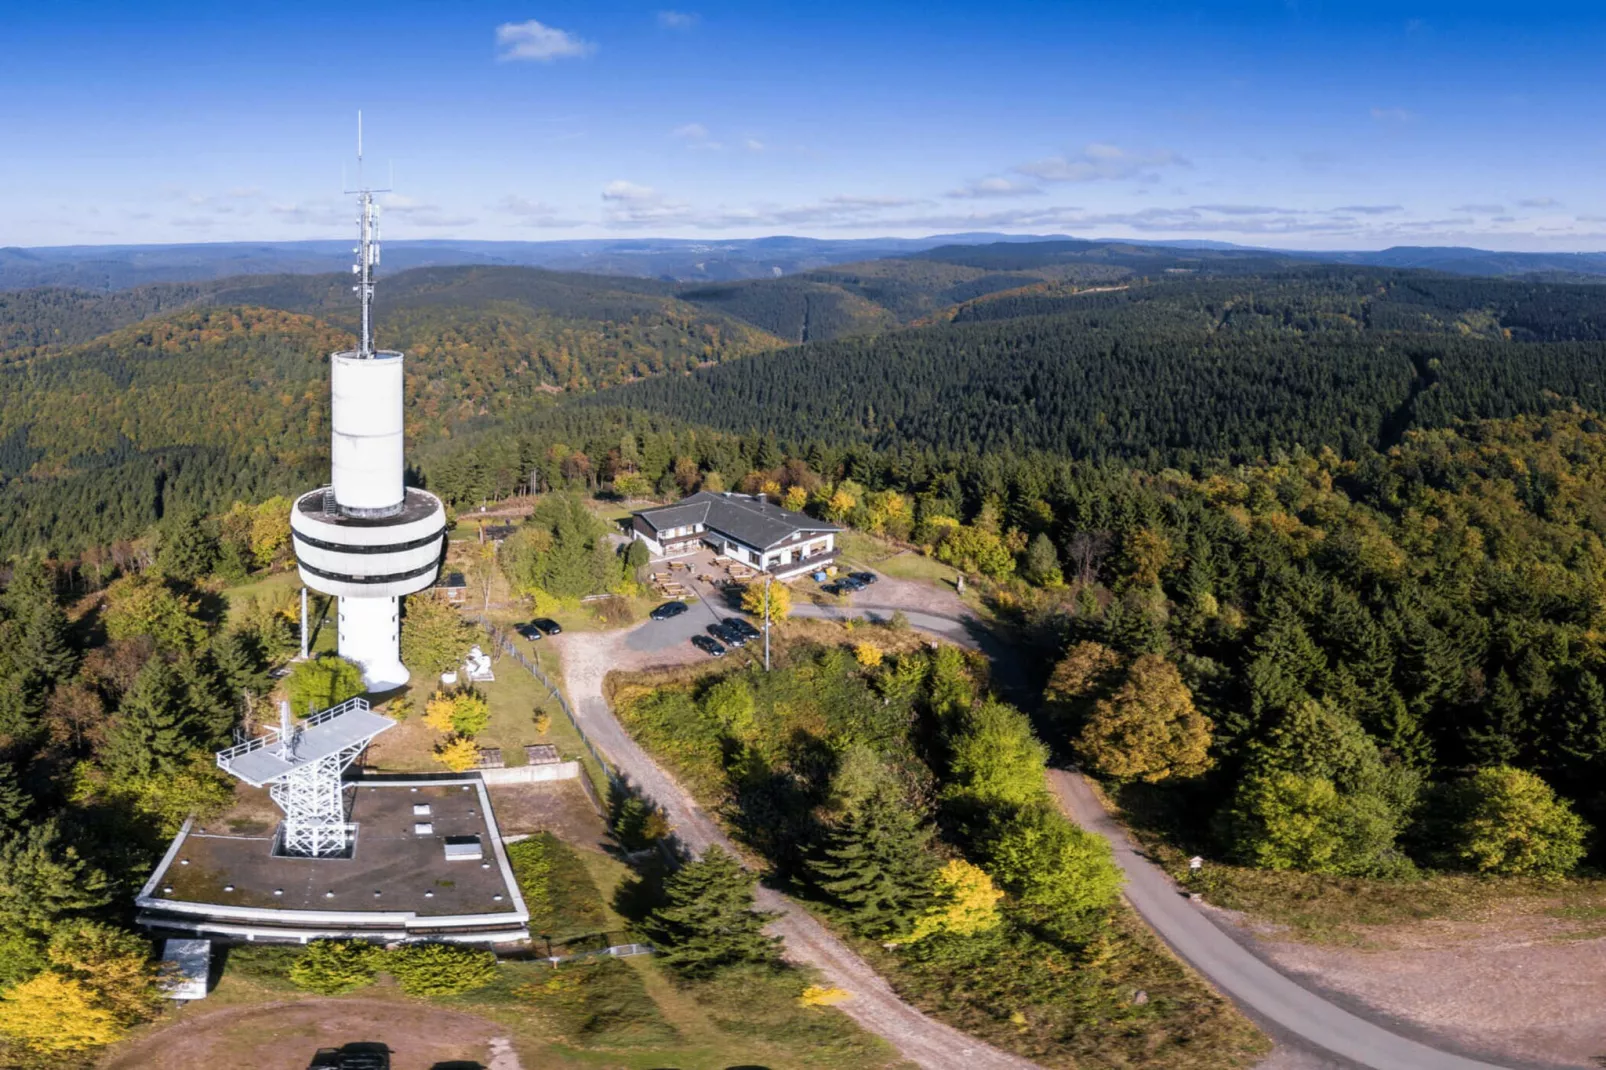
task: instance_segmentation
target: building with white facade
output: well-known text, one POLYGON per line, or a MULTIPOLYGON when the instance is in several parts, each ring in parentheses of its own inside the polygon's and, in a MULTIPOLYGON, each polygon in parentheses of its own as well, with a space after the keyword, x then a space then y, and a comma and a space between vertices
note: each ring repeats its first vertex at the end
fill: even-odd
POLYGON ((707 548, 720 556, 784 580, 834 564, 837 556, 836 538, 841 527, 775 505, 762 496, 702 491, 669 505, 632 513, 631 537, 644 543, 655 558, 683 556, 707 548))

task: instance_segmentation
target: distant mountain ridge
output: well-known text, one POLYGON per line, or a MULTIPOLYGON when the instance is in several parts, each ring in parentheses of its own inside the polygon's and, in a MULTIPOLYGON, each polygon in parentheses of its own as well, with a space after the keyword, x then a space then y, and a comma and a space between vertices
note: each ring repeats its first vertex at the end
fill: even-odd
MULTIPOLYGON (((1219 256, 1218 270, 1237 260, 1248 271, 1294 261, 1427 269, 1460 275, 1541 276, 1552 280, 1606 278, 1606 252, 1554 253, 1502 252, 1460 247, 1395 247, 1374 251, 1310 251, 1266 249, 1208 240, 1076 239, 1061 235, 1012 235, 980 232, 909 238, 823 239, 788 236, 723 240, 639 238, 548 241, 393 240, 385 245, 386 270, 394 272, 420 267, 465 266, 541 267, 551 270, 685 282, 723 283, 776 277, 889 258, 924 257, 967 263, 961 250, 1006 249, 1013 246, 1079 247, 1085 254, 1072 259, 1112 261, 1137 271, 1144 261, 1183 254, 1219 256)), ((107 292, 160 282, 201 282, 241 275, 312 274, 346 271, 350 258, 350 240, 0 248, 0 291, 52 286, 107 292)))

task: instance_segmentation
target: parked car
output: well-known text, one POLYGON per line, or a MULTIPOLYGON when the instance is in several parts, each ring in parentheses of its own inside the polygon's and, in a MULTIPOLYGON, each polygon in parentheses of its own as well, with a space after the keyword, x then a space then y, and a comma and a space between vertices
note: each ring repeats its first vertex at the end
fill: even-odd
POLYGON ((840 592, 854 592, 862 589, 867 585, 863 582, 856 579, 852 576, 847 576, 840 579, 836 586, 840 592))
POLYGON ((516 626, 515 631, 522 637, 531 642, 540 641, 543 637, 543 632, 533 623, 524 623, 516 626))
POLYGON ((688 610, 687 604, 677 601, 672 601, 661 605, 652 610, 650 614, 651 619, 657 621, 664 621, 680 615, 688 610))
POLYGON ((709 625, 707 629, 708 633, 732 648, 739 648, 745 645, 748 639, 740 630, 735 628, 727 621, 722 621, 717 623, 709 625))
POLYGON ((878 577, 875 573, 866 571, 851 573, 848 578, 857 582, 862 585, 866 586, 877 582, 878 577))
POLYGON ((707 635, 697 634, 691 638, 692 644, 712 657, 722 657, 725 653, 725 648, 707 635))
POLYGON ((725 621, 726 625, 749 641, 757 640, 762 637, 762 631, 743 618, 733 617, 725 621))
POLYGON ((561 625, 553 619, 547 618, 538 618, 531 622, 534 627, 549 636, 555 636, 561 634, 562 630, 561 625))

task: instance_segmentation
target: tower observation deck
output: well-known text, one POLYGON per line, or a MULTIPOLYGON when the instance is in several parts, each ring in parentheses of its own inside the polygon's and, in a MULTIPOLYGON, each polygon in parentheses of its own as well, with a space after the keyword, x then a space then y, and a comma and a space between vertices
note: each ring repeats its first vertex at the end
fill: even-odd
MULTIPOLYGON (((402 686, 410 677, 399 656, 399 598, 429 588, 436 580, 445 545, 445 510, 438 497, 404 484, 404 356, 400 352, 374 349, 372 337, 372 306, 379 255, 378 209, 372 188, 357 189, 359 204, 357 262, 353 267, 361 310, 358 348, 331 355, 331 483, 301 496, 292 508, 291 529, 301 579, 309 588, 338 598, 338 653, 362 666, 366 686, 376 691, 402 686)), ((361 137, 359 116, 358 158, 360 175, 361 137)))
POLYGON ((395 720, 372 712, 366 699, 359 697, 314 714, 299 724, 292 723, 287 703, 283 704, 280 727, 268 729, 264 735, 215 754, 218 767, 256 788, 267 786, 274 802, 285 812, 276 852, 288 856, 315 857, 341 856, 349 852, 356 830, 346 820, 342 774, 376 735, 394 726, 395 720))

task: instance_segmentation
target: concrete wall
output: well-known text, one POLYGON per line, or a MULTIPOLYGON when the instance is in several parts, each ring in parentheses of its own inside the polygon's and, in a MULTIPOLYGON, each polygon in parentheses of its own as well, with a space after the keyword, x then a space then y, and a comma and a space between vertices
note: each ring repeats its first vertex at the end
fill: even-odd
POLYGON ((579 761, 565 762, 476 770, 487 785, 500 785, 545 782, 557 780, 576 779, 582 775, 579 761))

